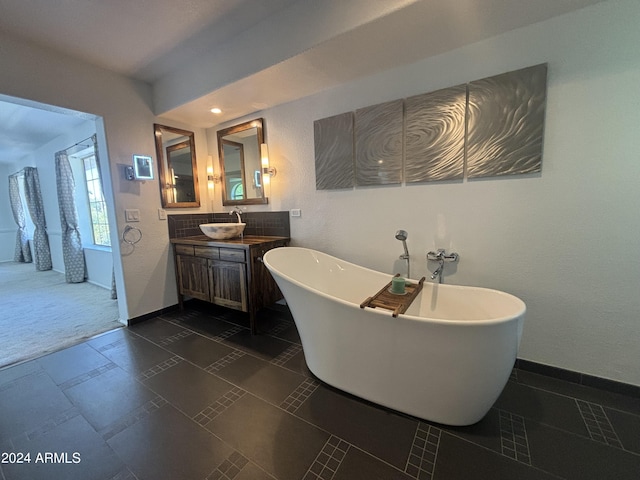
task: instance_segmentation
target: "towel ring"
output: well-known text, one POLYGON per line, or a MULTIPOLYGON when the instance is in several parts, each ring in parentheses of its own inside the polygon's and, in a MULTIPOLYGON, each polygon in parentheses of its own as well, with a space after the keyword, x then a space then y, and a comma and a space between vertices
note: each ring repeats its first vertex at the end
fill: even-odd
POLYGON ((142 238, 143 234, 139 228, 130 226, 131 225, 126 225, 122 234, 122 238, 123 242, 133 245, 137 244, 142 238), (127 239, 127 234, 131 231, 137 231, 137 239, 133 240, 127 239))

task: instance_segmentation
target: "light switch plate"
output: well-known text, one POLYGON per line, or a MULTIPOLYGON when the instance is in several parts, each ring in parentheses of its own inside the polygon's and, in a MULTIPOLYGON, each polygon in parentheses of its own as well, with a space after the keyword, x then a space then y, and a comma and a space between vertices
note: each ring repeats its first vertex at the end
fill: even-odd
POLYGON ((125 209, 125 221, 130 222, 139 222, 140 220, 140 213, 138 209, 125 209))

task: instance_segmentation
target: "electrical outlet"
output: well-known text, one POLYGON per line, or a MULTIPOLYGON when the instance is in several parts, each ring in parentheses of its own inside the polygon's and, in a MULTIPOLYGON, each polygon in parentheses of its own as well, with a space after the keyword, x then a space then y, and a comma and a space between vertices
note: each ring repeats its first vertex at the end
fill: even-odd
POLYGON ((158 216, 159 220, 167 220, 167 214, 165 210, 161 208, 158 208, 158 216))
POLYGON ((301 217, 301 209, 291 209, 290 212, 291 217, 301 217))
POLYGON ((140 213, 138 209, 125 209, 125 218, 126 222, 139 222, 140 220, 140 213))

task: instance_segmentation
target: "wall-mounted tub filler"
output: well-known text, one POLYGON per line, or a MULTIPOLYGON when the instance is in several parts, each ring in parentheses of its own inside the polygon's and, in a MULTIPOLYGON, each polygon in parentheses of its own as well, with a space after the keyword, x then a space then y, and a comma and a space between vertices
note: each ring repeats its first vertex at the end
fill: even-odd
POLYGON ((395 238, 402 241, 403 246, 404 250, 404 254, 400 255, 399 258, 406 261, 407 265, 407 278, 410 278, 410 257, 407 246, 406 241, 408 234, 405 230, 398 230, 395 235, 395 238))
POLYGON ((456 262, 459 260, 459 256, 457 253, 453 253, 447 254, 445 249, 439 249, 435 252, 431 251, 428 252, 426 257, 428 261, 438 261, 438 266, 435 271, 432 272, 431 279, 435 279, 438 278, 438 283, 443 283, 443 278, 444 262, 456 262))

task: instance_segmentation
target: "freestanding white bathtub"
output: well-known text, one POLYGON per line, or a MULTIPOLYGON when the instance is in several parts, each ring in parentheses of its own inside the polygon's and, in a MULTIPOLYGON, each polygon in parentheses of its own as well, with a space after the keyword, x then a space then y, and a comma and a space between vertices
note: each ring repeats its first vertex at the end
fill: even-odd
POLYGON ((389 310, 358 306, 368 297, 374 295, 391 279, 390 275, 368 269, 313 250, 295 247, 283 247, 270 250, 264 256, 264 263, 274 277, 288 304, 299 332, 308 367, 319 379, 337 388, 372 402, 424 419, 448 425, 470 425, 482 419, 497 399, 509 378, 519 346, 526 307, 520 299, 503 292, 483 288, 427 283, 406 312, 394 318, 389 310))

